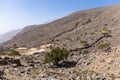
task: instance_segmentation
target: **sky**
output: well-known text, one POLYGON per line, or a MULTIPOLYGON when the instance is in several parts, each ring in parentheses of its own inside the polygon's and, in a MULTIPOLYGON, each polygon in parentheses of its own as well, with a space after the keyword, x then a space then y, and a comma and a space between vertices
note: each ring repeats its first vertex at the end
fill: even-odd
POLYGON ((72 13, 77 11, 89 9, 98 7, 109 6, 115 4, 119 4, 120 2, 120 0, 0 0, 0 34, 3 33, 5 33, 12 30, 22 28, 29 25, 34 25, 47 23, 60 18, 68 15, 72 13))

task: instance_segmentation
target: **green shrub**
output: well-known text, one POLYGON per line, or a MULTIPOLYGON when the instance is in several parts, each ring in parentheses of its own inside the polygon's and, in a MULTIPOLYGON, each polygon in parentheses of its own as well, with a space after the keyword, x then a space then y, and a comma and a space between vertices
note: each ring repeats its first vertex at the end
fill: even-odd
POLYGON ((10 56, 20 56, 19 52, 15 50, 11 50, 8 54, 10 56))
POLYGON ((0 51, 0 56, 3 55, 5 55, 5 53, 1 52, 0 51))
POLYGON ((81 52, 84 54, 88 54, 89 52, 89 50, 85 49, 81 52))
POLYGON ((105 49, 110 47, 110 44, 108 43, 104 43, 100 44, 96 47, 99 49, 105 49))
POLYGON ((88 42, 84 40, 83 40, 79 42, 82 44, 84 44, 88 42))
POLYGON ((80 34, 80 36, 83 36, 83 34, 80 34))
POLYGON ((55 64, 57 66, 61 60, 63 60, 67 58, 69 54, 69 51, 67 49, 63 48, 62 49, 58 47, 57 48, 53 48, 50 52, 46 53, 44 61, 45 63, 49 63, 52 62, 54 66, 55 64))
POLYGON ((92 34, 96 34, 93 32, 89 33, 92 34))

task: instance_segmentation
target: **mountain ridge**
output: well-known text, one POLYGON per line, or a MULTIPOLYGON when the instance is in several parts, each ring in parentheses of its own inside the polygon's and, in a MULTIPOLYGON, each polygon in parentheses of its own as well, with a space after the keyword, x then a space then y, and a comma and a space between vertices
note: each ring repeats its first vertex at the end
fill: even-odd
MULTIPOLYGON (((20 33, 14 37, 13 38, 13 39, 2 44, 5 45, 9 45, 16 44, 20 46, 33 47, 39 47, 39 46, 44 44, 56 42, 58 43, 62 43, 62 46, 65 43, 65 44, 69 44, 68 46, 72 45, 74 47, 78 47, 80 46, 75 44, 77 43, 79 44, 81 43, 77 41, 84 40, 91 42, 93 38, 94 39, 101 35, 100 30, 105 27, 110 29, 112 32, 115 29, 119 28, 119 15, 120 11, 119 9, 120 5, 113 5, 115 6, 104 7, 92 9, 80 11, 75 12, 67 16, 54 21, 46 24, 40 25, 34 25, 26 31, 23 31, 26 29, 23 29, 22 33, 20 33), (72 38, 76 38, 77 36, 78 38, 78 40, 72 40, 72 38), (90 35, 93 31, 95 34, 96 35, 90 35), (89 35, 85 36, 86 32, 89 35), (83 38, 84 39, 80 39, 79 37, 83 38), (83 32, 83 36, 81 36, 82 34, 83 32), (66 41, 68 42, 64 42, 65 40, 66 41), (94 32, 96 31, 98 31, 98 32, 94 32), (114 26, 116 27, 111 27, 114 26), (71 39, 66 39, 69 38, 71 39), (75 37, 72 37, 73 36, 75 37)), ((115 30, 113 34, 115 35, 116 31, 115 30)), ((113 43, 115 43, 114 40, 113 43)))
POLYGON ((11 37, 13 37, 18 33, 22 31, 22 29, 15 29, 17 30, 13 30, 6 33, 0 35, 0 43, 6 42, 7 41, 11 39, 13 38, 11 37))

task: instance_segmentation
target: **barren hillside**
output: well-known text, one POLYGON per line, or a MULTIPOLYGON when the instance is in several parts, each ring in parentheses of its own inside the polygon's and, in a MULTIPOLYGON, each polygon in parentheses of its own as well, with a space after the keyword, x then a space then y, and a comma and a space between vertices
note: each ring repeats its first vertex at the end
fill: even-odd
POLYGON ((26 28, 20 33, 13 38, 13 39, 9 41, 4 43, 4 45, 11 45, 16 44, 20 46, 35 47, 39 47, 41 44, 50 43, 56 42, 62 44, 60 45, 65 45, 72 48, 75 48, 80 46, 80 41, 84 40, 87 41, 89 42, 87 43, 92 43, 92 41, 94 41, 101 36, 101 32, 100 34, 101 29, 105 27, 106 28, 110 30, 111 30, 111 32, 112 38, 105 39, 108 40, 113 45, 118 45, 120 42, 119 40, 120 36, 119 25, 120 27, 120 5, 113 5, 115 6, 99 8, 87 10, 81 11, 76 12, 65 17, 52 22, 47 24, 42 25, 38 25, 32 26, 28 29, 26 31, 26 28))

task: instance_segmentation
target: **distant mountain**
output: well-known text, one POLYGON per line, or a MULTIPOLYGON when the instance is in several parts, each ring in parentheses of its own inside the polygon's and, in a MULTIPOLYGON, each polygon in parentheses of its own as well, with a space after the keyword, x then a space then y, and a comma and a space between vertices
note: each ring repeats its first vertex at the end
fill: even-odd
POLYGON ((0 43, 6 42, 7 41, 11 39, 17 34, 21 31, 23 30, 21 29, 16 29, 18 30, 13 30, 6 33, 0 35, 0 43))
POLYGON ((53 22, 41 25, 35 25, 29 26, 26 28, 25 28, 18 34, 10 40, 4 43, 3 45, 8 46, 15 44, 20 45, 18 46, 34 47, 38 47, 41 45, 49 43, 55 43, 63 46, 69 48, 76 48, 80 47, 82 42, 87 42, 90 44, 91 44, 95 41, 101 36, 101 32, 100 32, 103 28, 107 28, 107 29, 111 30, 112 36, 113 36, 112 38, 108 38, 101 41, 106 41, 110 43, 112 45, 118 45, 119 42, 120 44, 120 5, 114 5, 114 6, 98 8, 86 10, 76 12, 69 15, 60 19, 53 21, 53 22))

